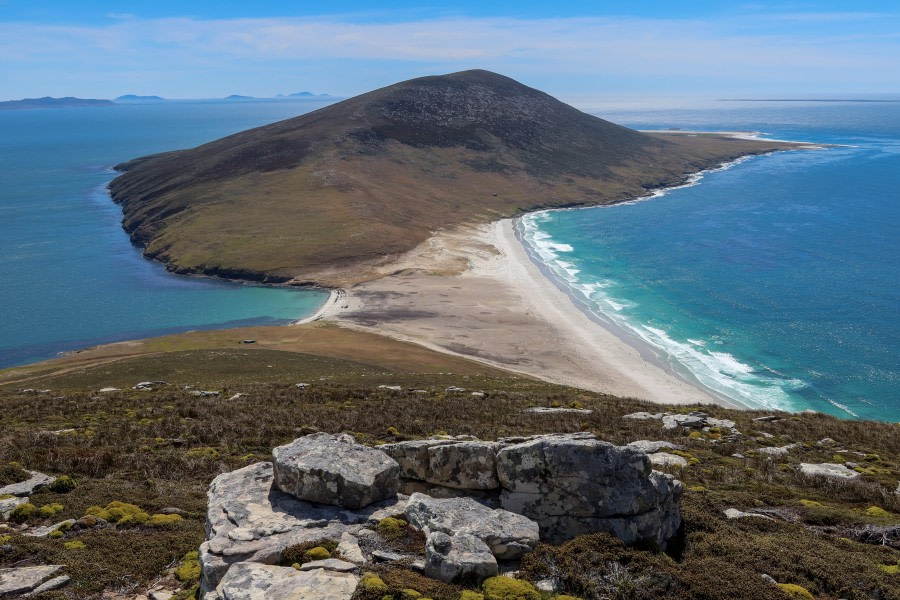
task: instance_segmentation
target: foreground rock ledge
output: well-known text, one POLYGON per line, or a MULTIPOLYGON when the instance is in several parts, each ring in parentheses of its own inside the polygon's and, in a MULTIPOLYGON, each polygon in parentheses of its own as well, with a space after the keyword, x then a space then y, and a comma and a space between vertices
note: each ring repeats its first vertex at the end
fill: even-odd
MULTIPOLYGON (((304 437, 273 450, 274 463, 259 463, 216 477, 208 491, 207 540, 200 548, 202 599, 239 600, 254 598, 350 598, 358 580, 354 572, 330 569, 328 560, 306 566, 302 572, 276 565, 287 547, 324 538, 340 540, 342 557, 362 566, 376 557, 364 555, 356 541, 361 529, 389 516, 405 515, 410 524, 429 536, 423 569, 439 579, 481 579, 495 573, 497 560, 516 560, 531 551, 541 539, 555 544, 583 534, 606 531, 628 543, 653 542, 664 548, 680 527, 681 483, 669 475, 653 471, 648 455, 638 447, 617 447, 584 433, 508 438, 493 442, 473 440, 432 440, 397 443, 384 451, 359 445, 350 435, 319 434, 304 437), (397 493, 401 475, 460 495, 452 498, 437 498, 417 492, 410 497, 397 493)), ((356 568, 350 563, 341 562, 348 569, 356 568)))

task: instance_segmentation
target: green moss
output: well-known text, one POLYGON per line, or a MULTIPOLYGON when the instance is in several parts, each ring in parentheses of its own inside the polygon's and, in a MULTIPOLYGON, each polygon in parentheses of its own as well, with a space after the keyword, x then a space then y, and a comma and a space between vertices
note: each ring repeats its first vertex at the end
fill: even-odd
POLYGON ((38 509, 32 504, 27 502, 17 506, 10 514, 9 519, 11 521, 19 523, 24 523, 35 515, 38 509))
POLYGON ((399 430, 395 427, 391 426, 389 426, 386 431, 387 435, 393 437, 398 437, 401 435, 400 434, 399 430))
POLYGON ((64 537, 64 532, 57 529, 53 531, 48 534, 48 537, 52 539, 58 539, 64 537))
POLYGON ((377 532, 384 538, 390 540, 396 540, 405 536, 408 523, 402 519, 390 517, 387 517, 380 520, 376 527, 377 532))
POLYGON ((779 583, 776 585, 790 598, 794 600, 815 600, 815 597, 807 590, 803 587, 795 584, 779 583))
POLYGON ((209 447, 200 447, 198 448, 193 448, 187 451, 186 455, 190 458, 203 458, 214 459, 219 457, 220 453, 215 448, 209 447))
POLYGON ((180 564, 175 570, 175 577, 183 584, 190 583, 199 580, 201 572, 201 568, 199 560, 199 556, 197 551, 192 551, 184 555, 180 564))
POLYGON ((183 522, 183 516, 176 514, 154 514, 146 520, 146 525, 153 527, 171 527, 183 522))
POLYGON ((388 587, 380 576, 371 572, 367 572, 362 577, 359 584, 359 587, 368 592, 387 592, 389 588, 388 587))
POLYGON ((8 543, 11 539, 11 535, 0 535, 0 545, 4 545, 8 543))
POLYGON ((482 588, 485 600, 541 600, 540 594, 533 585, 523 580, 512 579, 507 577, 500 576, 487 579, 484 583, 482 588))
POLYGON ((885 564, 881 564, 877 566, 885 573, 891 575, 896 575, 900 574, 900 564, 895 564, 891 565, 885 564))
POLYGON ((459 600, 484 600, 484 595, 478 592, 473 591, 469 590, 465 590, 460 594, 459 600))
POLYGON ((419 600, 422 598, 422 594, 415 590, 411 589, 403 589, 399 592, 401 600, 419 600))
POLYGON ((0 464, 0 486, 4 486, 10 484, 19 483, 27 480, 30 475, 18 462, 8 462, 10 463, 0 464))
POLYGON ((805 499, 800 499, 799 502, 800 505, 806 507, 820 507, 824 505, 816 501, 805 499))
POLYGON ((62 475, 55 480, 50 484, 49 489, 55 493, 64 494, 74 490, 77 486, 77 482, 72 478, 66 475, 62 475))
POLYGON ((134 504, 126 503, 118 501, 112 501, 104 507, 94 505, 87 508, 85 514, 99 518, 111 523, 120 523, 123 525, 136 525, 143 524, 149 519, 149 515, 134 504))
POLYGON ((577 598, 573 596, 565 595, 556 595, 558 596, 554 596, 554 600, 582 600, 579 598, 577 598))
POLYGON ((867 516, 875 518, 891 518, 893 514, 877 506, 871 506, 864 512, 867 516))
POLYGON ((86 544, 82 541, 78 540, 75 540, 67 542, 63 544, 66 549, 71 550, 82 550, 86 548, 86 544))
POLYGON ((63 504, 57 503, 52 503, 41 506, 38 510, 38 515, 42 518, 51 518, 55 516, 61 512, 64 508, 63 504))
POLYGON ((303 556, 305 562, 309 562, 331 558, 331 554, 325 547, 317 546, 306 551, 303 556))
POLYGON ((325 549, 329 554, 333 556, 339 543, 335 540, 327 538, 321 538, 321 539, 305 542, 287 547, 282 552, 279 564, 286 566, 300 566, 310 560, 306 557, 306 553, 311 550, 318 547, 325 549))

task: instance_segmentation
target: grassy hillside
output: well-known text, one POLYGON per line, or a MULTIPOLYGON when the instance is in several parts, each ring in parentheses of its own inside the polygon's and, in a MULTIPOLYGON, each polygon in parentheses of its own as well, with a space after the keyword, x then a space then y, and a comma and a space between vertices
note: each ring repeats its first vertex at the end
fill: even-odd
MULTIPOLYGON (((322 348, 348 346, 342 329, 310 329, 308 343, 281 341, 298 351, 274 349, 274 337, 258 348, 236 345, 237 339, 171 336, 107 362, 42 366, 28 383, 0 386, 0 476, 10 473, 9 462, 56 475, 70 475, 79 485, 67 493, 44 491, 31 496, 35 506, 63 505, 54 517, 33 517, 29 523, 40 524, 84 516, 89 507, 121 500, 152 514, 171 506, 185 512, 183 520, 166 527, 132 524, 97 530, 68 531, 62 538, 32 538, 0 531, 0 567, 45 563, 64 564, 73 581, 66 589, 44 598, 98 598, 102 590, 127 596, 145 591, 154 582, 190 590, 197 574, 187 567, 173 575, 183 556, 202 542, 206 486, 219 473, 267 458, 272 448, 308 431, 350 432, 370 445, 442 432, 492 439, 513 434, 589 431, 618 445, 639 439, 668 440, 681 445, 689 466, 675 471, 685 484, 683 507, 686 531, 681 547, 666 555, 650 549, 624 548, 606 535, 586 536, 560 547, 542 546, 523 564, 523 575, 536 580, 555 576, 565 592, 581 598, 784 599, 790 596, 761 577, 765 573, 780 583, 802 586, 819 599, 900 599, 900 539, 885 528, 900 526, 900 496, 894 493, 900 474, 900 437, 897 424, 842 421, 823 415, 782 415, 780 422, 753 422, 761 414, 706 407, 710 415, 734 420, 743 435, 735 442, 723 442, 718 432, 663 431, 658 421, 623 420, 622 415, 638 410, 661 410, 658 406, 537 382, 422 350, 405 369, 394 363, 386 350, 403 351, 398 342, 352 338, 357 349, 354 361, 322 353, 322 348), (798 462, 832 462, 836 456, 859 463, 860 482, 840 483, 803 477, 795 468, 798 462), (594 409, 591 415, 538 415, 521 412, 527 406, 571 406, 594 409), (171 383, 148 393, 129 389, 141 379, 158 377, 171 383), (729 507, 771 516, 728 520, 722 512, 729 507), (760 447, 801 444, 784 456, 766 457, 760 447), (219 390, 219 398, 196 397, 192 390, 219 390), (123 387, 123 391, 98 393, 105 386, 123 387), (462 386, 467 392, 445 392, 448 386, 462 386), (483 390, 485 397, 471 397, 469 390, 483 390), (835 445, 817 444, 829 436, 835 445)), ((414 588, 438 600, 456 600, 461 589, 427 581, 404 569, 383 569, 391 599, 403 598, 399 589, 414 588)))
POLYGON ((638 195, 647 189, 681 181, 685 175, 739 156, 787 148, 787 144, 702 136, 645 135, 586 114, 508 78, 484 71, 468 71, 444 76, 415 79, 362 95, 299 117, 233 135, 196 148, 137 159, 119 166, 125 173, 109 185, 114 199, 123 205, 125 228, 148 256, 164 261, 171 270, 274 282, 290 281, 342 285, 372 278, 372 267, 416 246, 437 229, 465 223, 489 221, 541 207, 607 203, 638 195))

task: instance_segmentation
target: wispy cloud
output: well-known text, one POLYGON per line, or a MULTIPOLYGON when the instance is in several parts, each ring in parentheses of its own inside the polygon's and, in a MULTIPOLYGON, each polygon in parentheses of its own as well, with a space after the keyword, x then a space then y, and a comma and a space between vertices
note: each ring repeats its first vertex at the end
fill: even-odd
MULTIPOLYGON (((900 72, 896 69, 900 40, 883 30, 802 28, 795 33, 769 33, 765 27, 748 27, 747 20, 722 21, 591 18, 547 19, 457 18, 394 22, 361 22, 339 18, 198 20, 190 18, 144 19, 123 17, 95 27, 0 22, 0 53, 4 58, 0 72, 9 71, 6 84, 0 82, 0 95, 15 95, 8 86, 22 80, 24 68, 49 74, 64 71, 94 82, 109 73, 192 79, 194 86, 208 85, 210 72, 233 74, 228 89, 259 78, 250 71, 272 73, 302 70, 314 73, 322 62, 342 62, 344 83, 332 72, 324 86, 341 93, 354 93, 369 85, 373 70, 389 81, 425 68, 441 70, 476 67, 531 74, 531 81, 567 74, 575 87, 560 92, 589 92, 590 80, 614 77, 621 81, 658 78, 672 86, 682 79, 694 86, 735 89, 736 82, 747 81, 748 89, 757 86, 826 89, 830 83, 897 92, 900 87, 900 72)), ((869 13, 814 13, 776 16, 779 20, 836 21, 839 17, 860 22, 878 17, 869 13)))

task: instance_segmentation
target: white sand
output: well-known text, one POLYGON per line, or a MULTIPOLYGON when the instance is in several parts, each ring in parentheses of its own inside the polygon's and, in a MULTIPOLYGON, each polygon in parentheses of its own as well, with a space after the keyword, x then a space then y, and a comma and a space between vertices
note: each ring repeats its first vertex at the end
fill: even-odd
POLYGON ((487 225, 441 232, 393 264, 381 279, 356 286, 339 302, 329 299, 327 315, 350 327, 366 329, 553 382, 616 395, 667 403, 719 403, 716 397, 643 358, 638 351, 586 315, 534 265, 515 236, 511 219, 487 225))

